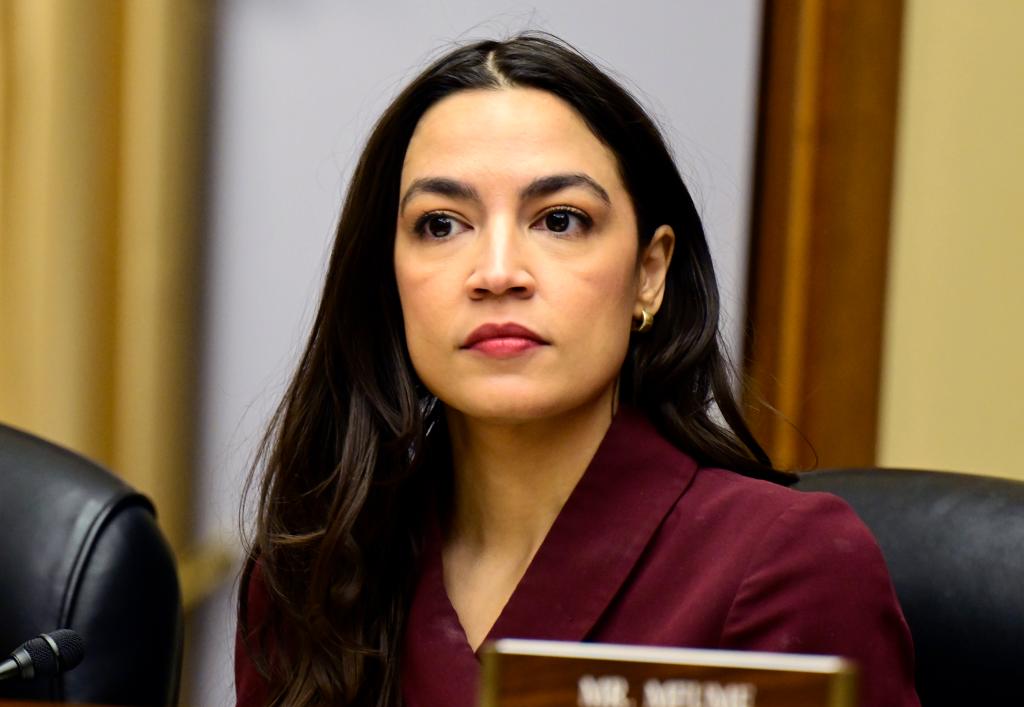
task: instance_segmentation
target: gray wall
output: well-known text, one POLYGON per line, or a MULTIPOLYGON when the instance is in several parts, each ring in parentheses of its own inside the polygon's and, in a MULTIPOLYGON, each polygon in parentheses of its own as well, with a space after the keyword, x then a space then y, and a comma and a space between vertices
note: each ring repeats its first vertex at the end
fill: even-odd
MULTIPOLYGON (((545 3, 543 7, 493 0, 368 1, 364 0, 221 0, 215 84, 209 236, 207 250, 197 532, 202 538, 235 542, 239 490, 257 438, 282 389, 311 319, 337 213, 351 165, 373 120, 397 91, 438 49, 460 40, 506 35, 525 28, 549 30, 568 40, 623 79, 661 122, 702 212, 722 285, 727 318, 723 333, 733 350, 739 345, 746 260, 760 16, 758 0, 687 0, 619 3, 572 0, 545 3)), ((185 701, 198 707, 232 704, 233 585, 214 597, 192 620, 185 701)))

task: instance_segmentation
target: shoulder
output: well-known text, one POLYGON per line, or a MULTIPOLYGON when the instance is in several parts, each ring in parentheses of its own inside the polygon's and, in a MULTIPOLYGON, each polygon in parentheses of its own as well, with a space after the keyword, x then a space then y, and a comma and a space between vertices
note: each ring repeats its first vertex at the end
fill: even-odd
POLYGON ((804 492, 745 478, 723 470, 700 470, 694 483, 694 500, 708 502, 737 546, 735 588, 722 630, 721 647, 776 652, 840 655, 854 660, 864 676, 861 685, 865 705, 891 704, 916 705, 912 642, 881 551, 871 532, 845 502, 832 494, 804 492))
POLYGON ((772 543, 793 543, 809 552, 817 545, 844 554, 858 550, 873 553, 878 550, 872 534, 846 502, 832 494, 800 491, 778 484, 748 477, 732 471, 717 468, 703 467, 697 470, 686 492, 679 499, 672 512, 683 519, 713 527, 729 535, 733 542, 747 542, 766 551, 772 543))
POLYGON ((804 492, 719 469, 701 468, 688 491, 673 510, 715 530, 707 533, 732 547, 728 554, 733 558, 739 583, 732 612, 741 610, 756 597, 761 601, 760 592, 779 586, 784 577, 785 590, 779 598, 798 607, 849 590, 852 581, 866 591, 870 589, 887 601, 893 597, 888 571, 878 544, 870 531, 845 501, 831 494, 815 492, 804 492))
POLYGON ((848 585, 852 578, 872 577, 872 586, 891 595, 887 569, 874 537, 845 501, 831 494, 805 492, 724 469, 698 466, 688 455, 662 440, 660 445, 649 445, 645 460, 658 470, 629 476, 632 484, 636 477, 658 479, 660 494, 676 494, 677 480, 683 479, 682 491, 675 495, 647 549, 643 568, 662 582, 679 583, 680 591, 711 597, 723 620, 741 616, 746 609, 757 609, 760 590, 784 588, 775 599, 798 605, 809 595, 822 596, 848 585))
MULTIPOLYGON (((672 497, 663 507, 663 522, 655 534, 651 548, 654 558, 670 568, 678 562, 689 570, 699 566, 703 575, 713 575, 720 584, 739 580, 763 558, 783 560, 776 555, 784 549, 791 561, 812 559, 826 553, 831 559, 826 568, 843 558, 856 563, 874 564, 882 558, 872 534, 844 500, 830 494, 799 491, 778 483, 750 477, 731 470, 698 465, 695 460, 670 442, 643 416, 631 411, 619 424, 620 433, 603 458, 607 459, 617 455, 629 460, 613 466, 610 484, 621 491, 618 497, 628 499, 637 487, 636 495, 672 497)), ((641 503, 632 504, 638 508, 649 509, 641 503)))
POLYGON ((240 637, 246 641, 253 640, 261 633, 263 627, 267 622, 271 608, 270 596, 264 579, 262 566, 258 558, 250 557, 243 568, 239 586, 238 601, 238 627, 240 637))
POLYGON ((262 629, 268 616, 270 602, 259 562, 251 557, 247 562, 241 577, 238 606, 238 624, 235 643, 235 670, 236 704, 240 706, 255 706, 267 704, 267 682, 265 674, 259 665, 255 655, 259 653, 265 655, 262 638, 266 635, 262 629))
MULTIPOLYGON (((796 581, 789 582, 787 594, 797 603, 809 600, 803 594, 809 592, 829 594, 849 587, 849 580, 871 576, 881 589, 889 589, 888 572, 878 544, 870 531, 845 501, 831 494, 799 491, 732 474, 735 478, 723 479, 710 494, 721 499, 720 520, 733 528, 736 535, 746 538, 749 549, 748 563, 744 569, 742 590, 750 590, 761 577, 791 573, 796 581)), ((710 469, 704 478, 730 473, 710 469)))
POLYGON ((752 539, 760 538, 762 532, 777 521, 784 525, 806 523, 814 525, 866 529, 845 502, 830 494, 801 492, 771 481, 753 478, 731 470, 701 465, 662 434, 641 411, 626 408, 620 413, 602 446, 598 459, 614 470, 613 481, 616 485, 644 486, 647 493, 672 493, 678 488, 670 514, 685 523, 694 522, 707 526, 727 527, 732 534, 749 528, 752 539))

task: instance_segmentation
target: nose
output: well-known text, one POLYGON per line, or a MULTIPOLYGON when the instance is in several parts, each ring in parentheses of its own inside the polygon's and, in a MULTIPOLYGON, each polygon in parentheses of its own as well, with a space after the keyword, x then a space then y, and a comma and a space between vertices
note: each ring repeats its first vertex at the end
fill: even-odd
POLYGON ((466 283, 467 292, 472 299, 484 299, 488 297, 504 297, 527 298, 535 292, 535 281, 529 265, 528 245, 525 241, 525 236, 512 225, 499 224, 481 231, 473 253, 472 269, 466 283))

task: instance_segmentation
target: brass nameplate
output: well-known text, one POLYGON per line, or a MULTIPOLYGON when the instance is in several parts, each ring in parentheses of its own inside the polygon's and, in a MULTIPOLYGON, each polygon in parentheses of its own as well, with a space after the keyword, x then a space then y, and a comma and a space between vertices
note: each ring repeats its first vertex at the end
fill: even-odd
POLYGON ((855 707, 855 672, 852 663, 837 657, 734 651, 663 648, 506 639, 490 643, 482 651, 481 707, 855 707))

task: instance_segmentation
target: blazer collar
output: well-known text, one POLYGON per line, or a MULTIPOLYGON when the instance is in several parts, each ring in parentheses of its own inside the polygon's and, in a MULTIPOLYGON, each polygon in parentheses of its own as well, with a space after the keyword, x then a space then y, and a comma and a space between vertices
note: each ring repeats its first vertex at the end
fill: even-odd
POLYGON ((664 440, 641 412, 621 406, 583 477, 577 484, 488 636, 490 640, 509 637, 578 641, 585 639, 620 589, 663 520, 690 483, 697 468, 695 462, 664 440))
MULTIPOLYGON (((689 485, 697 469, 696 463, 665 440, 639 411, 623 407, 617 413, 596 454, 560 512, 525 573, 487 636, 487 641, 509 637, 577 641, 585 640, 620 590, 662 522, 689 485)), ((410 706, 439 704, 462 705, 468 694, 475 694, 479 666, 444 587, 440 531, 434 522, 428 531, 422 557, 419 581, 410 612, 403 677, 410 706)))

